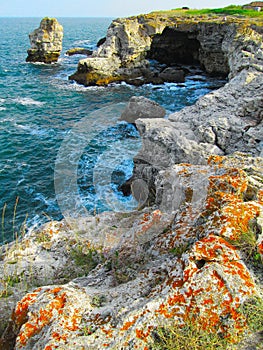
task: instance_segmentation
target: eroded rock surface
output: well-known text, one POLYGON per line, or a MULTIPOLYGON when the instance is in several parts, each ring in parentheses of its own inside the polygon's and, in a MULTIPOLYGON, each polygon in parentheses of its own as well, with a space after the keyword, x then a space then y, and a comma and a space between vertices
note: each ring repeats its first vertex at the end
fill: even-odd
POLYGON ((166 112, 166 110, 157 103, 149 99, 142 96, 133 96, 129 101, 120 118, 120 120, 123 120, 129 123, 133 123, 134 124, 137 119, 142 118, 161 118, 165 116, 166 112))
POLYGON ((57 62, 59 57, 62 50, 63 28, 61 24, 54 18, 50 18, 46 17, 41 20, 40 27, 36 29, 29 35, 31 47, 28 51, 28 56, 26 60, 28 62, 41 62, 49 64, 50 63, 57 62))
POLYGON ((68 56, 79 55, 83 55, 88 56, 92 55, 92 51, 88 49, 79 47, 75 47, 77 48, 72 48, 67 51, 66 53, 68 56))
POLYGON ((263 212, 262 172, 263 168, 262 158, 248 157, 242 153, 230 157, 212 156, 205 165, 177 164, 160 173, 156 183, 158 189, 156 199, 160 209, 152 208, 130 213, 106 213, 93 218, 85 218, 66 223, 51 223, 12 246, 3 253, 0 265, 3 273, 10 276, 27 272, 33 281, 39 282, 40 287, 34 289, 31 284, 29 292, 16 304, 7 328, 1 340, 1 345, 9 349, 55 348, 68 349, 128 349, 150 349, 155 328, 173 320, 183 324, 187 317, 192 317, 210 331, 216 330, 227 336, 231 333, 239 334, 246 328, 246 320, 239 310, 239 306, 253 295, 260 295, 259 279, 261 273, 255 273, 252 263, 248 261, 248 252, 237 244, 244 233, 251 229, 256 241, 255 251, 263 256, 262 216, 263 212), (70 266, 70 276, 66 275, 70 282, 65 284, 44 286, 40 276, 41 266, 47 266, 46 279, 56 281, 55 275, 63 275, 70 266), (76 273, 83 275, 70 281, 76 273), (33 253, 34 248, 39 252, 33 253))
POLYGON ((169 66, 179 64, 200 64, 207 73, 216 74, 233 77, 241 70, 252 66, 262 72, 262 35, 259 30, 260 26, 242 19, 230 18, 226 22, 223 17, 202 19, 193 17, 189 18, 178 17, 171 15, 153 14, 114 20, 108 30, 105 42, 93 54, 92 58, 81 60, 78 66, 78 71, 69 78, 85 85, 105 85, 114 81, 125 81, 134 83, 135 78, 145 79, 146 82, 155 81, 159 73, 158 71, 149 72, 150 65, 148 59, 154 59, 169 66))

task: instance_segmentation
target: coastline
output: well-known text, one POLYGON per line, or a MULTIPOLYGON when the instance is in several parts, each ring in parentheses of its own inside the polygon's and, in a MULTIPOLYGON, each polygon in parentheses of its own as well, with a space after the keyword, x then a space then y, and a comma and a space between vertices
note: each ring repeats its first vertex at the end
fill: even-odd
MULTIPOLYGON (((1 345, 9 349, 16 343, 15 348, 29 349, 33 347, 70 349, 76 348, 98 349, 102 347, 116 349, 151 349, 158 326, 169 324, 173 320, 182 324, 193 317, 192 321, 203 324, 210 333, 218 332, 238 342, 241 334, 246 328, 247 317, 238 309, 251 298, 262 298, 262 281, 261 277, 263 253, 263 188, 262 132, 263 60, 262 34, 250 29, 237 36, 234 47, 232 39, 237 33, 231 30, 225 37, 224 47, 229 56, 230 80, 225 86, 200 98, 196 104, 170 115, 168 119, 139 119, 136 123, 141 135, 143 144, 140 152, 135 158, 134 177, 145 181, 150 192, 154 193, 150 206, 128 213, 107 213, 59 222, 51 222, 19 241, 3 247, 0 265, 2 272, 10 283, 2 287, 1 308, 7 311, 1 315, 1 322, 7 327, 0 341, 1 345), (247 236, 253 236, 253 246, 249 252, 243 247, 248 245, 247 236), (15 305, 10 321, 6 321, 15 305), (243 52, 250 43, 249 51, 243 52)), ((108 61, 111 57, 112 40, 117 36, 109 30, 106 42, 98 52, 109 52, 108 61)))

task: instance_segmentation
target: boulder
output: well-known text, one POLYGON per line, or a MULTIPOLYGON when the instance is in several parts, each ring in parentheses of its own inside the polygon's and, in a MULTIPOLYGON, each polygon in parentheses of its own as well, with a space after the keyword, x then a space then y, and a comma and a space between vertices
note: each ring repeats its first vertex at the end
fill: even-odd
POLYGON ((120 118, 121 121, 126 121, 126 122, 134 124, 137 119, 142 118, 162 118, 165 116, 166 112, 164 108, 162 107, 157 103, 149 99, 142 96, 133 96, 129 101, 120 118))
POLYGON ((183 70, 173 67, 168 67, 161 72, 159 76, 163 81, 168 82, 176 82, 181 83, 185 81, 185 75, 183 70))
POLYGON ((28 56, 26 59, 27 62, 41 62, 49 64, 58 61, 59 56, 62 50, 63 28, 61 24, 54 18, 50 18, 46 17, 41 20, 40 27, 34 30, 29 36, 31 47, 28 51, 28 56))
POLYGON ((93 51, 92 51, 88 49, 77 47, 78 48, 73 48, 68 50, 66 53, 66 55, 70 56, 75 55, 83 55, 88 56, 92 55, 93 51))

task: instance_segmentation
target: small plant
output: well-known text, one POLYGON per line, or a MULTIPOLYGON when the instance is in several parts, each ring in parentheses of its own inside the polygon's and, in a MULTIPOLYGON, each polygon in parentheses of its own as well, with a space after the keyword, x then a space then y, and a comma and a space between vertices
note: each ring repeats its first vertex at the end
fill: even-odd
MULTIPOLYGON (((237 335, 234 331, 229 333, 227 337, 224 338, 220 332, 215 329, 213 331, 209 330, 204 330, 202 326, 199 322, 194 322, 189 318, 185 320, 185 325, 180 325, 175 322, 171 324, 159 327, 153 332, 151 350, 189 350, 187 349, 196 350, 227 350, 237 349, 240 347, 234 347, 233 342, 240 344, 247 332, 245 334, 245 327, 243 334, 237 335)), ((263 332, 263 300, 258 297, 253 297, 241 305, 237 311, 241 315, 245 318, 248 329, 250 333, 263 332)), ((257 348, 254 349, 261 349, 261 347, 257 348)))
POLYGON ((253 297, 245 302, 239 309, 239 313, 240 311, 246 318, 247 323, 249 328, 252 332, 262 332, 263 330, 263 301, 261 298, 257 297, 253 297))
POLYGON ((2 279, 0 281, 3 286, 3 288, 0 292, 0 298, 6 298, 13 294, 11 288, 15 286, 15 284, 16 284, 20 283, 21 279, 20 276, 16 275, 10 275, 6 276, 2 279))
POLYGON ((44 232, 42 232, 38 234, 36 239, 37 243, 46 243, 51 241, 51 236, 48 234, 44 232))
POLYGON ((204 331, 199 323, 195 324, 189 320, 183 326, 176 324, 168 325, 164 327, 159 327, 153 337, 153 344, 151 348, 153 350, 189 350, 187 349, 196 350, 227 350, 227 341, 215 333, 211 333, 205 330, 204 331))
POLYGON ((96 330, 96 326, 95 328, 93 324, 93 327, 92 325, 86 326, 88 325, 84 325, 81 329, 82 335, 85 336, 89 336, 93 334, 96 330))
POLYGON ((255 266, 260 266, 262 262, 261 256, 258 252, 257 247, 257 239, 256 234, 252 228, 250 228, 245 232, 244 230, 237 238, 233 239, 226 239, 226 240, 243 253, 246 260, 250 260, 251 263, 255 266))
POLYGON ((253 255, 255 251, 257 246, 257 241, 254 232, 251 230, 247 231, 249 232, 245 232, 240 235, 237 239, 233 240, 231 240, 232 245, 233 245, 237 248, 245 253, 248 258, 249 258, 253 255))
POLYGON ((106 302, 106 297, 103 295, 94 295, 91 302, 91 305, 95 307, 101 307, 103 304, 104 303, 106 302))
POLYGON ((91 248, 86 249, 86 247, 80 244, 78 244, 72 249, 71 254, 71 256, 74 260, 76 265, 85 268, 85 272, 87 273, 94 269, 98 264, 104 261, 104 259, 103 254, 94 248, 89 247, 91 248))
POLYGON ((170 250, 171 253, 178 257, 181 257, 183 253, 185 253, 189 247, 189 243, 183 243, 179 244, 179 245, 175 247, 170 250))

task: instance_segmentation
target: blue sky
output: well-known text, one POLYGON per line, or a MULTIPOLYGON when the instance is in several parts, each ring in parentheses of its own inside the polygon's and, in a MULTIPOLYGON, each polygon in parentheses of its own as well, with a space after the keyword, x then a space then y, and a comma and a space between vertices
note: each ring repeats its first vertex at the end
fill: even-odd
POLYGON ((198 1, 192 0, 123 0, 0 0, 0 17, 42 17, 46 16, 61 17, 121 17, 146 13, 154 10, 178 8, 178 7, 187 6, 191 8, 210 8, 223 7, 232 4, 237 5, 247 3, 245 2, 226 0, 200 0, 198 1))

